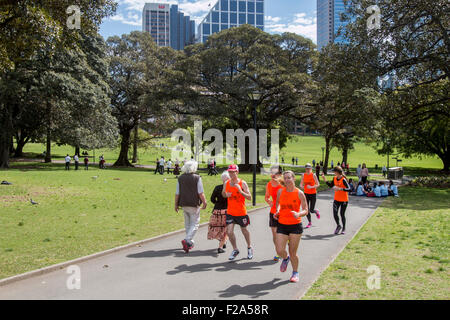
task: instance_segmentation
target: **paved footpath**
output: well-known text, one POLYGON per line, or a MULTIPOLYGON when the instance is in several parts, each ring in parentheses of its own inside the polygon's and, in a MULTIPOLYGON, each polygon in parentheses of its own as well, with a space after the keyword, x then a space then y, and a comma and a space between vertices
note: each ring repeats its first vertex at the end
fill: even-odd
MULTIPOLYGON (((116 252, 77 264, 81 271, 81 288, 69 290, 66 285, 69 275, 66 268, 12 283, 0 286, 0 299, 188 299, 233 299, 237 300, 254 299, 299 299, 353 237, 383 200, 351 196, 347 214, 347 235, 334 235, 335 224, 332 213, 333 192, 327 191, 319 194, 316 208, 322 213, 319 221, 313 214, 313 227, 304 231, 299 250, 300 264, 300 281, 296 283, 288 283, 292 270, 290 265, 284 274, 279 271, 280 264, 272 260, 275 253, 270 230, 268 226, 269 208, 258 209, 250 214, 251 224, 249 228, 254 246, 254 257, 251 261, 246 258, 246 247, 244 239, 238 227, 235 228, 240 254, 233 263, 227 260, 232 249, 230 243, 223 254, 217 254, 217 241, 206 241, 207 227, 200 228, 195 238, 196 242, 195 248, 187 255, 180 247, 184 234, 178 234, 162 239, 116 252)), ((202 215, 208 214, 205 210, 202 215)))

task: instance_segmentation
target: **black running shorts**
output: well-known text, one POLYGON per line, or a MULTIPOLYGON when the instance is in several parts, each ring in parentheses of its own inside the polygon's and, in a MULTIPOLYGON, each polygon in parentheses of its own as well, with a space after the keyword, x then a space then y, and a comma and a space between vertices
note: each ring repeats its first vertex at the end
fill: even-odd
POLYGON ((286 225, 279 223, 278 224, 277 229, 277 233, 284 234, 284 235, 295 234, 302 234, 303 232, 303 228, 302 223, 291 225, 286 225))
POLYGON ((270 213, 269 222, 269 226, 272 227, 277 227, 278 225, 278 220, 274 218, 274 214, 272 213, 270 213))
POLYGON ((233 224, 233 223, 236 224, 240 225, 241 227, 245 227, 249 225, 250 224, 250 220, 248 215, 242 216, 234 216, 227 214, 226 215, 226 225, 233 224))

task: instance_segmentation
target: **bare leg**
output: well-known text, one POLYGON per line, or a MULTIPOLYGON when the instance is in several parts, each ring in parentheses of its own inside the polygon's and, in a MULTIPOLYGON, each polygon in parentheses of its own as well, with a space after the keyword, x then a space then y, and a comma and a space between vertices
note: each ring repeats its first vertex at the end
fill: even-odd
POLYGON ((271 227, 272 234, 273 238, 273 241, 275 248, 276 251, 276 237, 277 233, 276 232, 277 228, 275 227, 271 227))
POLYGON ((250 234, 246 227, 241 227, 241 230, 247 243, 248 248, 250 248, 251 247, 250 234))
POLYGON ((220 241, 219 246, 219 248, 222 248, 224 244, 225 244, 228 239, 228 237, 226 234, 222 241, 220 241))
POLYGON ((227 234, 230 241, 234 250, 237 250, 236 239, 234 232, 234 223, 227 225, 227 234))
POLYGON ((278 255, 283 259, 287 259, 288 255, 287 251, 286 250, 286 245, 289 238, 288 236, 283 234, 277 233, 276 238, 276 250, 278 255))
POLYGON ((298 246, 299 248, 299 243, 301 238, 301 234, 290 234, 289 237, 289 252, 290 258, 294 272, 298 272, 299 258, 297 254, 298 246))

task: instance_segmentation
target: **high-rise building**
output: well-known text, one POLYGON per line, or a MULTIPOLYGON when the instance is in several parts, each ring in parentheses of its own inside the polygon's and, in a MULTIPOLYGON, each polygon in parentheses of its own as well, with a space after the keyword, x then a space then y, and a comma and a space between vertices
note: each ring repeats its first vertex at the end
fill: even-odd
POLYGON ((220 31, 245 24, 249 24, 261 29, 264 30, 264 0, 218 0, 200 24, 199 24, 197 32, 197 41, 204 43, 208 38, 212 34, 220 32, 220 31))
POLYGON ((348 22, 341 21, 341 14, 346 12, 346 8, 345 10, 344 0, 317 0, 317 40, 318 50, 321 50, 321 48, 332 42, 337 43, 341 42, 342 43, 346 42, 346 39, 341 35, 337 35, 338 31, 345 26, 348 22))
POLYGON ((195 39, 195 21, 192 21, 189 16, 184 16, 184 14, 178 10, 178 5, 171 5, 163 3, 146 3, 143 10, 142 30, 150 33, 152 37, 158 46, 169 46, 177 50, 182 50, 187 45, 194 43, 195 39))

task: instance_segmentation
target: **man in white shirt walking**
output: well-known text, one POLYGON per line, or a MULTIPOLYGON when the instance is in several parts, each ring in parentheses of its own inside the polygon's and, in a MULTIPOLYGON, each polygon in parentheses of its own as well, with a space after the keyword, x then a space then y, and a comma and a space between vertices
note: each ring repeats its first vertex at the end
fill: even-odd
POLYGON ((79 158, 77 154, 75 154, 74 157, 75 166, 75 170, 78 170, 79 160, 79 158))

